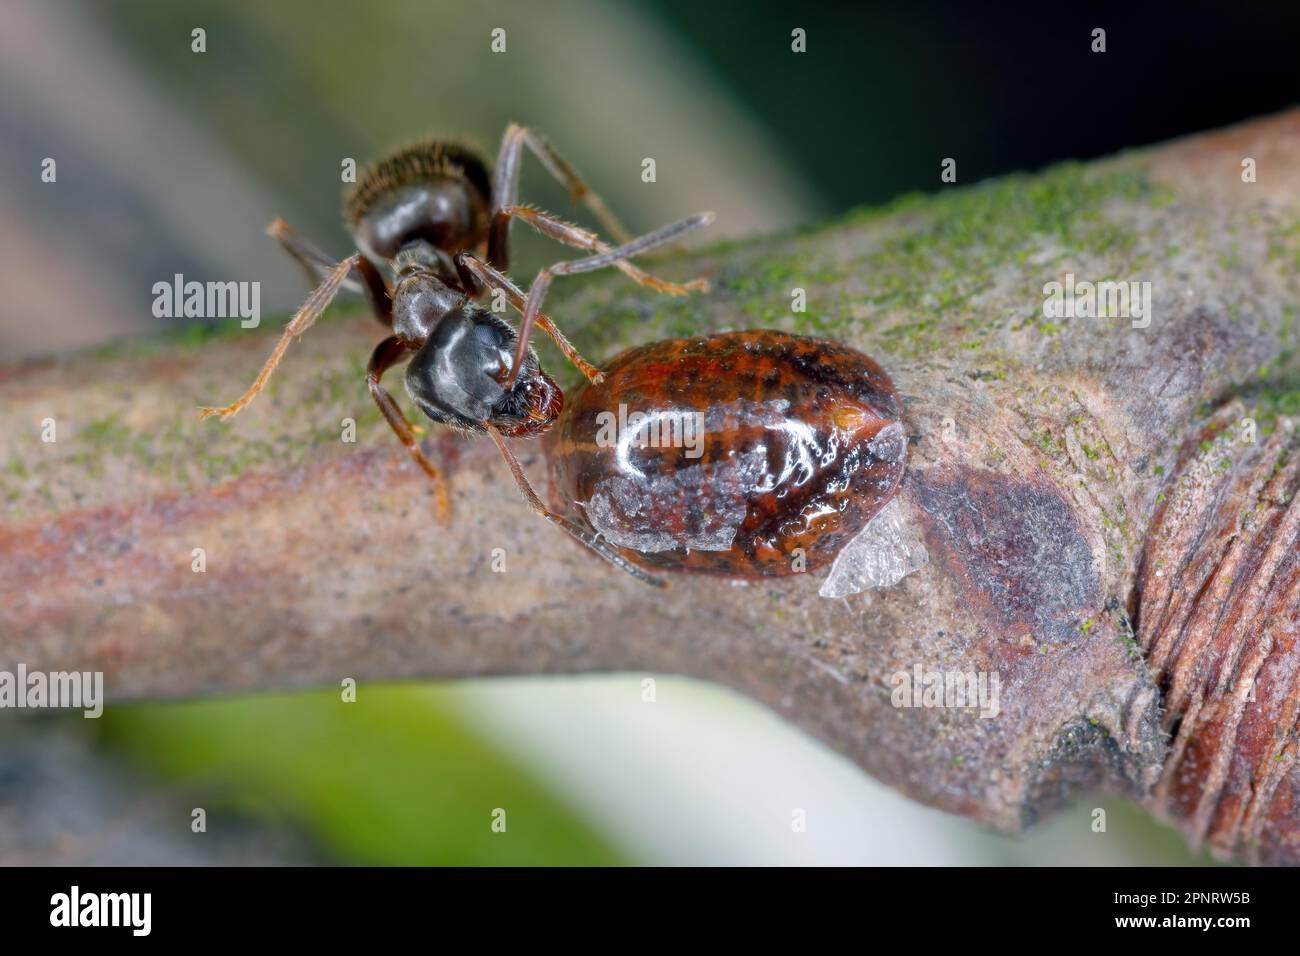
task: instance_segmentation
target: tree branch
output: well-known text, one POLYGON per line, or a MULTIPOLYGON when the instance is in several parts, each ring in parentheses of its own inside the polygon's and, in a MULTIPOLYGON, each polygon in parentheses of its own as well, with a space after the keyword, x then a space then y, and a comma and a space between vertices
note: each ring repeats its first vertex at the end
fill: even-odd
MULTIPOLYGON (((895 586, 833 600, 818 597, 819 580, 801 576, 744 583, 680 576, 661 594, 602 564, 526 511, 492 445, 431 432, 425 444, 451 476, 454 523, 438 524, 428 484, 369 406, 361 370, 380 329, 356 313, 323 322, 292 347, 270 390, 230 423, 198 422, 196 406, 237 395, 261 363, 276 329, 198 331, 0 368, 0 595, 0 669, 101 670, 113 698, 169 697, 371 679, 624 670, 675 672, 724 683, 765 702, 906 794, 1006 831, 1018 830, 1080 787, 1132 794, 1220 853, 1273 862, 1300 862, 1300 765, 1295 752, 1297 603, 1285 563, 1262 556, 1295 553, 1294 432, 1273 427, 1274 413, 1294 411, 1300 223, 1300 111, 1144 152, 915 198, 801 233, 718 247, 666 271, 713 278, 714 294, 666 301, 630 289, 617 276, 574 282, 552 313, 586 355, 610 357, 627 344, 724 328, 775 326, 844 340, 881 361, 904 396, 910 466, 898 499, 930 562, 895 586), (1163 498, 1191 484, 1206 522, 1246 549, 1232 567, 1271 609, 1267 621, 1185 604, 1222 563, 1222 553, 1173 515, 1148 535, 1163 498), (1150 281, 1152 321, 1043 317, 1046 282, 1150 281), (896 677, 918 671, 997 673, 1002 693, 996 718, 958 707, 895 707, 896 677), (1249 411, 1259 419, 1262 441, 1228 448, 1224 478, 1199 480, 1190 470, 1249 411), (1229 673, 1266 676, 1270 705, 1253 711, 1229 673), (1181 569, 1159 616, 1142 612, 1164 569, 1181 569), (1250 494, 1272 522, 1254 537, 1235 535, 1256 514, 1250 494), (356 445, 340 440, 345 417, 359 422, 356 445), (1243 158, 1255 159, 1259 182, 1242 182, 1243 158), (807 312, 790 310, 794 288, 807 291, 807 312), (1170 785, 1173 774, 1198 776, 1190 791, 1170 785), (53 419, 57 441, 42 442, 43 420, 53 419), (1261 467, 1282 483, 1260 492, 1261 467), (204 549, 206 571, 193 571, 194 548, 204 549)), ((517 445, 536 484, 544 488, 546 444, 517 445)))

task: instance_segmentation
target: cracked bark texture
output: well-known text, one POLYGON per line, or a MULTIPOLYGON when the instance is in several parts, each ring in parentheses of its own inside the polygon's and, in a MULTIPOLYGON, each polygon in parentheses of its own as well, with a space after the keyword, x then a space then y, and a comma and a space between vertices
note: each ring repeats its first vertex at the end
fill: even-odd
MULTIPOLYGON (((898 500, 928 549, 930 562, 895 586, 832 600, 817 596, 822 574, 743 582, 677 575, 662 594, 603 564, 526 511, 491 444, 433 432, 425 444, 451 475, 454 521, 438 525, 427 484, 368 403, 361 370, 380 329, 355 311, 326 319, 293 347, 267 393, 229 423, 198 422, 194 406, 236 395, 258 369, 277 329, 196 331, 0 368, 0 669, 102 669, 112 698, 175 697, 340 681, 621 670, 681 673, 726 684, 765 703, 906 795, 1008 832, 1019 831, 1078 791, 1129 794, 1220 855, 1267 863, 1300 863, 1300 775, 1295 735, 1300 683, 1295 432, 1300 246, 1300 111, 1143 151, 903 200, 803 232, 734 243, 656 263, 668 275, 711 277, 710 295, 657 300, 611 275, 557 284, 552 314, 587 355, 608 358, 628 344, 732 328, 774 327, 847 341, 883 364, 902 395, 911 456, 898 500), (1150 281, 1153 313, 1146 329, 1126 318, 1049 320, 1043 316, 1044 283, 1075 279, 1150 281), (892 674, 922 670, 997 672, 1001 712, 892 706, 892 674), (356 444, 340 441, 344 418, 359 423, 356 444), (791 311, 793 289, 806 290, 807 312, 791 311), (1256 161, 1258 182, 1242 182, 1244 158, 1256 161), (192 571, 193 548, 205 549, 206 572, 192 571), (41 442, 43 420, 54 420, 57 442, 41 442)), ((547 441, 516 445, 535 483, 545 484, 547 441)))

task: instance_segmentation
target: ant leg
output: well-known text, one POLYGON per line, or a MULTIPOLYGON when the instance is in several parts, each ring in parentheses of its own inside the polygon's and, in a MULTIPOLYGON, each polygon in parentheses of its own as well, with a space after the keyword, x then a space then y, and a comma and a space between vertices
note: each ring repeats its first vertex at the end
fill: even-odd
POLYGON ((360 254, 353 254, 338 263, 319 286, 313 291, 298 312, 285 328, 280 339, 254 382, 244 394, 232 404, 224 407, 201 407, 200 412, 201 419, 217 414, 223 420, 235 414, 252 401, 263 388, 278 365, 293 338, 306 332, 334 298, 351 268, 360 260, 360 254))
MULTIPOLYGON (((303 268, 311 284, 315 285, 336 266, 336 261, 301 235, 282 218, 278 216, 265 230, 267 235, 277 240, 282 246, 303 268)), ((341 286, 350 292, 360 292, 362 287, 354 280, 348 277, 341 286)))
MULTIPOLYGON (((521 220, 543 235, 569 246, 592 252, 605 253, 612 251, 611 247, 592 232, 559 219, 549 213, 527 206, 512 206, 502 209, 503 214, 521 220)), ((631 263, 619 258, 611 263, 636 283, 669 295, 683 295, 691 291, 708 291, 709 286, 706 280, 698 279, 682 284, 669 282, 650 275, 631 263)), ((713 220, 709 212, 706 219, 696 225, 706 225, 713 220)), ((624 248, 635 239, 624 243, 624 248)))
POLYGON ((558 155, 548 143, 529 128, 513 123, 507 126, 498 156, 493 187, 493 212, 489 235, 488 262, 503 271, 508 269, 508 235, 510 215, 502 210, 516 205, 523 147, 527 146, 555 180, 566 187, 573 202, 583 202, 610 235, 619 243, 627 242, 631 236, 595 193, 591 191, 569 164, 558 155))
POLYGON ((425 455, 416 439, 412 425, 391 395, 380 383, 384 373, 398 363, 408 353, 408 347, 394 335, 380 342, 373 352, 367 368, 366 383, 372 397, 396 435, 433 484, 438 515, 444 521, 450 517, 450 507, 446 483, 441 472, 425 455))
MULTIPOLYGON (((524 294, 508 277, 470 253, 459 253, 456 258, 456 265, 468 287, 472 288, 477 284, 501 290, 510 301, 513 307, 522 315, 525 311, 526 301, 524 294)), ((594 384, 602 383, 605 376, 594 366, 585 360, 548 316, 539 312, 536 321, 538 325, 555 343, 566 358, 570 361, 594 384)))
POLYGON ((537 321, 543 299, 554 276, 589 272, 609 266, 620 266, 626 258, 670 241, 688 232, 706 225, 713 220, 713 213, 701 213, 646 234, 616 248, 603 250, 597 255, 582 259, 558 263, 541 269, 530 287, 520 327, 514 360, 504 384, 507 389, 512 386, 523 359, 533 324, 537 321))
MULTIPOLYGON (((326 254, 303 237, 282 218, 278 217, 266 229, 267 234, 279 241, 289 254, 302 265, 312 282, 319 282, 322 274, 326 274, 336 266, 336 262, 326 254)), ((344 280, 341 287, 351 292, 364 291, 376 317, 384 326, 392 328, 392 311, 391 294, 383 278, 374 265, 361 255, 355 267, 365 281, 363 286, 350 277, 344 280)))
POLYGON ((503 434, 491 423, 484 421, 483 425, 505 459, 520 491, 531 508, 539 515, 557 526, 611 564, 632 575, 644 583, 657 587, 666 587, 665 583, 649 574, 622 556, 609 544, 598 536, 588 532, 569 520, 549 510, 536 495, 517 460, 506 445, 503 434))
POLYGON ((393 321, 392 310, 392 295, 384 279, 376 267, 364 256, 360 256, 356 266, 365 281, 366 297, 377 320, 387 328, 391 329, 393 321))

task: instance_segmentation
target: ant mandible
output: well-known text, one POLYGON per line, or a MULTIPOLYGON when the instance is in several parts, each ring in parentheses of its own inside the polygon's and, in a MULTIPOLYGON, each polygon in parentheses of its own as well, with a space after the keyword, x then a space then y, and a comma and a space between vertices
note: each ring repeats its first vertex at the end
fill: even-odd
POLYGON ((553 425, 563 406, 563 396, 527 342, 537 324, 592 383, 600 384, 603 374, 580 355, 540 307, 553 277, 614 266, 637 283, 674 296, 709 288, 703 279, 677 284, 651 276, 626 260, 712 222, 711 212, 695 215, 633 239, 566 161, 529 128, 510 123, 504 135, 493 178, 482 155, 467 147, 448 142, 424 142, 396 151, 366 170, 346 197, 344 215, 357 251, 337 263, 278 218, 266 230, 315 278, 325 276, 287 326, 253 384, 232 405, 201 408, 201 417, 229 418, 250 403, 265 386, 294 338, 306 332, 342 288, 363 291, 377 319, 392 332, 373 351, 365 373, 368 390, 392 429, 433 484, 439 517, 450 514, 445 480, 418 444, 413 427, 381 382, 384 373, 407 358, 406 390, 428 418, 469 434, 489 434, 503 456, 523 496, 538 513, 617 566, 646 581, 650 578, 597 536, 547 509, 532 489, 504 438, 536 436, 553 425), (619 244, 612 247, 595 234, 517 201, 520 164, 526 146, 575 201, 582 201, 619 244), (518 218, 545 236, 594 255, 541 268, 526 296, 507 276, 509 225, 518 218), (474 301, 497 289, 523 317, 518 330, 474 301), (355 268, 362 280, 359 286, 349 275, 355 268))

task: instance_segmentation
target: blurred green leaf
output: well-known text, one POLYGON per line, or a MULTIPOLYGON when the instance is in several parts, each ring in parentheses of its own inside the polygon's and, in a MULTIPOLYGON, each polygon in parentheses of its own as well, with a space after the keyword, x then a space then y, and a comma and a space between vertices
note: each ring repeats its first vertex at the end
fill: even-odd
MULTIPOLYGON (((286 813, 318 839, 324 848, 344 862, 385 865, 608 865, 626 862, 605 841, 546 789, 456 719, 435 690, 409 685, 361 686, 356 703, 344 703, 335 691, 115 707, 105 714, 102 729, 110 745, 155 772, 179 780, 197 776, 212 782, 224 802, 253 817, 279 819, 286 813), (492 832, 493 809, 506 810, 506 832, 492 832)), ((219 814, 209 812, 209 832, 219 824, 219 814)))

